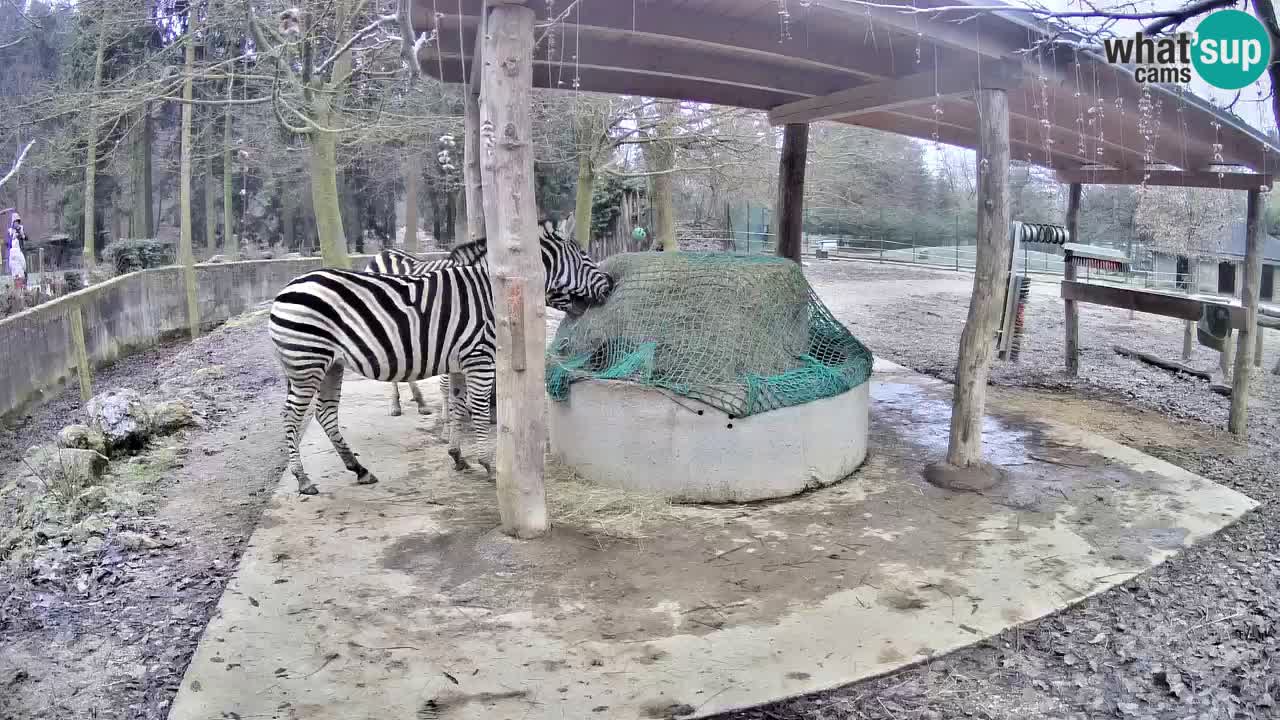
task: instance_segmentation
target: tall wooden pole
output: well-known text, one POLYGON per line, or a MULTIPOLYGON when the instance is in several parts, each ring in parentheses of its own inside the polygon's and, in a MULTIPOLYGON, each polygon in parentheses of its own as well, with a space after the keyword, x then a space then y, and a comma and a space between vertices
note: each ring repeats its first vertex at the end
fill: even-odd
POLYGON ((777 255, 801 262, 802 240, 803 231, 804 189, 809 127, 807 123, 787 123, 785 127, 779 164, 777 206, 776 211, 778 232, 777 255))
POLYGON ((1242 302, 1245 312, 1244 326, 1238 330, 1238 342, 1235 359, 1229 419, 1229 431, 1235 435, 1245 437, 1247 432, 1248 396, 1254 334, 1260 332, 1257 323, 1260 286, 1261 281, 1264 199, 1259 189, 1253 189, 1248 191, 1246 234, 1246 251, 1242 292, 1242 302))
POLYGON ((499 510, 504 533, 526 539, 544 534, 549 527, 543 477, 547 432, 544 403, 545 295, 534 193, 534 175, 531 129, 532 54, 534 10, 523 6, 504 3, 489 7, 482 42, 482 81, 480 109, 480 167, 483 178, 489 269, 493 283, 497 349, 496 387, 503 389, 498 398, 496 461, 499 510))
MULTIPOLYGON (((1065 325, 1065 360, 1067 374, 1073 377, 1078 376, 1079 366, 1079 310, 1076 301, 1068 299, 1064 301, 1065 325)), ((1070 183, 1066 219, 1066 226, 1070 242, 1078 244, 1078 224, 1081 201, 1082 187, 1081 183, 1070 183)), ((1064 280, 1076 281, 1076 266, 1067 262, 1064 266, 1064 280)))
POLYGON ((999 477, 999 472, 982 464, 982 420, 984 413, 986 389, 1004 292, 1007 287, 1012 250, 1009 231, 1008 169, 1010 160, 1008 95, 1005 89, 981 88, 976 95, 979 120, 978 136, 977 239, 974 284, 967 320, 961 336, 946 466, 960 474, 950 478, 931 475, 930 480, 938 484, 977 488, 992 485, 999 477))
POLYGON ((470 75, 464 94, 464 165, 463 170, 467 228, 467 240, 477 240, 486 236, 485 207, 483 194, 480 149, 480 97, 483 55, 484 27, 483 21, 478 28, 473 61, 469 71, 470 75))

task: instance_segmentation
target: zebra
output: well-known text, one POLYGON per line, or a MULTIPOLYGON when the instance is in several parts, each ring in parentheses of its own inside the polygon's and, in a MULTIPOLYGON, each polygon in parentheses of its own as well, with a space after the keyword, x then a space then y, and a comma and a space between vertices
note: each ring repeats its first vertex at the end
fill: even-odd
MULTIPOLYGON (((444 258, 429 260, 422 260, 407 252, 392 248, 384 249, 372 258, 364 271, 418 277, 449 267, 474 264, 478 257, 464 246, 456 253, 444 258)), ((434 430, 438 432, 443 426, 446 410, 449 406, 449 376, 445 375, 441 377, 440 388, 442 399, 441 410, 434 425, 434 430)), ((411 381, 407 383, 420 415, 430 414, 424 398, 415 382, 411 381)), ((402 413, 399 388, 399 383, 391 382, 392 391, 390 415, 399 417, 402 413)), ((491 424, 496 418, 496 392, 491 398, 491 424)))
MULTIPOLYGON (((340 433, 337 417, 345 366, 368 378, 388 382, 409 382, 450 372, 459 375, 463 386, 451 388, 456 396, 463 395, 473 422, 481 463, 491 475, 493 451, 489 427, 490 402, 495 378, 495 320, 485 238, 458 246, 451 255, 456 265, 419 277, 330 269, 317 270, 295 278, 276 294, 269 315, 268 331, 287 380, 287 392, 283 414, 289 468, 297 480, 300 494, 314 495, 319 491, 303 469, 299 449, 300 435, 313 401, 317 399, 315 415, 347 469, 356 475, 356 484, 374 484, 378 479, 357 460, 340 433), (462 264, 469 255, 476 259, 473 265, 462 264)), ((539 239, 547 305, 570 315, 581 315, 588 306, 603 303, 613 290, 613 280, 572 241, 557 233, 554 223, 544 222, 539 239)), ((449 411, 449 454, 459 470, 468 467, 462 456, 455 412, 449 411)))

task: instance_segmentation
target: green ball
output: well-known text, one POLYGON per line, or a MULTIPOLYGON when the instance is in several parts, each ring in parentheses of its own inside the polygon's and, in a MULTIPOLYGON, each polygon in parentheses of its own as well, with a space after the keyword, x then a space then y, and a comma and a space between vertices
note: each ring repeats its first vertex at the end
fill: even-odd
POLYGON ((647 235, 646 231, 641 227, 636 227, 632 233, 632 238, 637 241, 644 240, 647 235))

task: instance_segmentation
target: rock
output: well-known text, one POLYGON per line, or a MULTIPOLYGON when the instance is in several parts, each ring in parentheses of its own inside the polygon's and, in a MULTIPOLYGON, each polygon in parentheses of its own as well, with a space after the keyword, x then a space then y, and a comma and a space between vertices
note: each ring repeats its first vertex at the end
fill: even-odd
POLYGON ((147 406, 135 391, 125 389, 108 391, 94 396, 88 404, 89 427, 99 432, 104 436, 107 448, 110 453, 122 450, 129 451, 140 449, 144 443, 150 431, 150 417, 147 406))
POLYGON ((107 467, 109 458, 93 450, 46 447, 37 447, 28 452, 24 462, 31 472, 39 478, 45 487, 58 494, 68 501, 79 496, 83 489, 98 483, 107 467))
POLYGON ((108 494, 107 488, 102 485, 93 485, 77 496, 76 500, 78 505, 83 511, 92 512, 102 509, 105 505, 108 494))
POLYGON ((267 250, 260 253, 260 259, 274 259, 275 255, 273 251, 267 250))
POLYGON ((215 254, 207 259, 206 263, 216 264, 217 263, 224 263, 227 259, 225 255, 221 254, 215 254))
POLYGON ((180 400, 174 400, 155 405, 151 410, 150 417, 153 430, 158 433, 168 433, 193 424, 194 420, 192 410, 188 404, 180 400))
POLYGON ((106 441, 103 434, 85 425, 75 424, 64 427, 59 434, 59 445, 64 448, 93 450, 102 454, 106 454, 106 441))
POLYGON ((164 548, 173 546, 172 542, 163 541, 153 537, 144 534, 131 531, 121 531, 115 535, 117 541, 124 547, 131 550, 147 550, 164 548))
POLYGON ((191 378, 198 383, 203 383, 225 377, 225 368, 220 365, 214 365, 202 368, 192 372, 191 378))

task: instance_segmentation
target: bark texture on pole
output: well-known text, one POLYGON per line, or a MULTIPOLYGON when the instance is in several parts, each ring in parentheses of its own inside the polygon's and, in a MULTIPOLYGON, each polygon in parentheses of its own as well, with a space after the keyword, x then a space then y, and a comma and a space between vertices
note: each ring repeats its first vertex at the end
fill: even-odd
POLYGON ((1243 437, 1247 436, 1248 396, 1254 333, 1261 333, 1257 323, 1260 287, 1261 283, 1264 198, 1258 188, 1248 191, 1246 234, 1246 250, 1241 297, 1245 312, 1244 326, 1238 330, 1238 345, 1236 353, 1229 418, 1229 429, 1231 433, 1243 437))
POLYGON ((419 189, 422 172, 421 153, 415 148, 409 148, 404 163, 404 177, 406 190, 405 211, 405 228, 402 241, 404 252, 415 253, 419 252, 418 239, 418 232, 420 225, 419 196, 419 189))
POLYGON ((193 78, 195 53, 194 29, 189 26, 185 43, 185 69, 186 77, 183 84, 182 95, 184 101, 181 109, 179 214, 180 219, 179 260, 182 264, 187 304, 187 315, 189 334, 193 340, 199 334, 199 309, 194 268, 192 208, 192 168, 193 78))
MULTIPOLYGON (((467 241, 486 237, 486 208, 483 191, 480 149, 480 84, 475 77, 466 87, 464 95, 464 163, 463 167, 464 189, 466 199, 467 241)), ((473 77, 482 73, 481 67, 483 48, 484 23, 477 29, 476 56, 469 70, 473 77)))
POLYGON ((549 530, 544 487, 544 457, 547 441, 544 387, 545 313, 545 285, 538 240, 531 127, 532 54, 534 11, 528 7, 500 4, 489 9, 482 44, 482 85, 480 109, 480 162, 484 183, 489 272, 492 277, 497 338, 496 387, 501 389, 497 401, 496 460, 498 499, 503 532, 516 537, 533 538, 549 530))
POLYGON ((804 191, 809 127, 808 123, 790 123, 785 126, 779 165, 777 206, 776 211, 778 232, 777 255, 801 262, 804 203, 804 191))
POLYGON ((947 464, 960 469, 980 465, 982 457, 982 422, 987 384, 1004 293, 1007 286, 1012 248, 1009 235, 1008 169, 1010 157, 1008 95, 1003 89, 981 89, 976 95, 979 120, 976 265, 973 291, 967 319, 961 338, 957 365, 947 464))
MULTIPOLYGON (((1076 301, 1068 299, 1064 301, 1065 325, 1065 365, 1068 375, 1077 377, 1079 370, 1079 310, 1076 301)), ((1082 184, 1073 182, 1069 187, 1069 193, 1066 217, 1066 225, 1070 242, 1079 243, 1078 225, 1082 191, 1082 184)), ((1064 279, 1068 281, 1076 281, 1076 266, 1068 262, 1064 267, 1064 279)))

